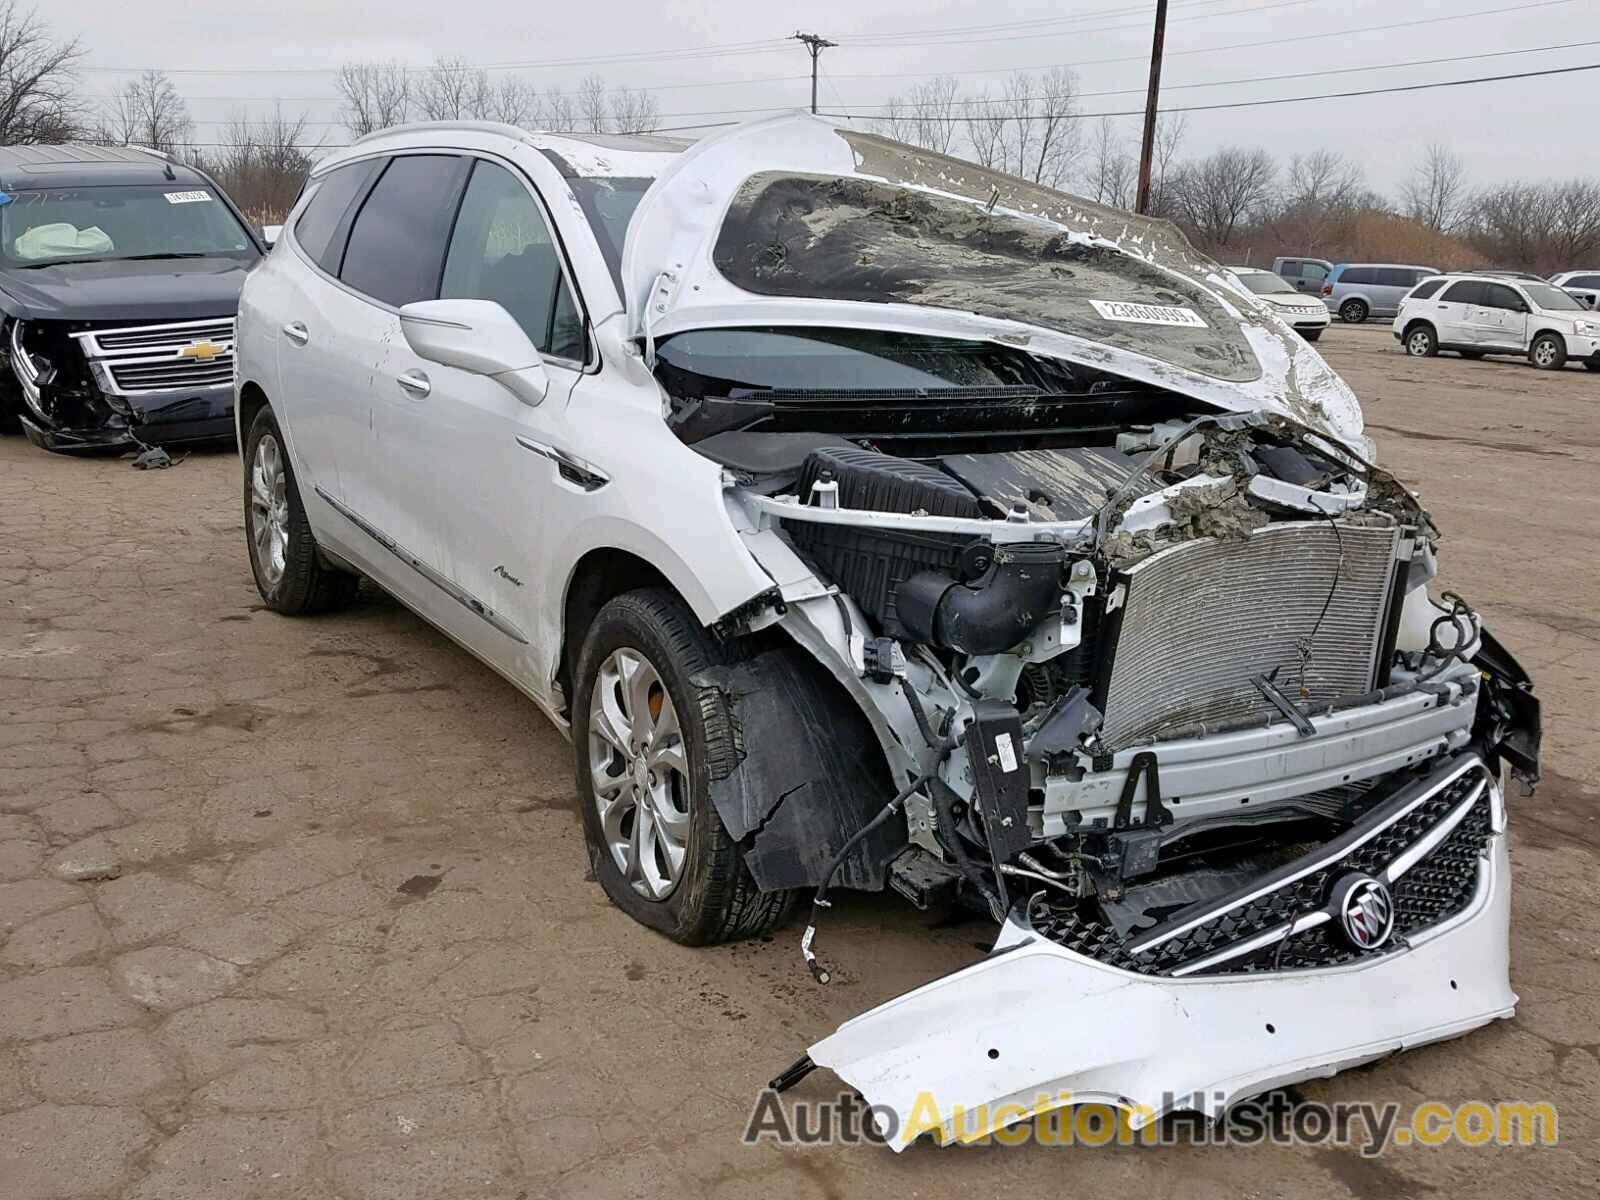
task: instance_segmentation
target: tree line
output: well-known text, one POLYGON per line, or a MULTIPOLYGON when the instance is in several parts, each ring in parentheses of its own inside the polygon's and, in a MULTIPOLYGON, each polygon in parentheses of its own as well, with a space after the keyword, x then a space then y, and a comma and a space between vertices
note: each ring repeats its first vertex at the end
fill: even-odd
MULTIPOLYGON (((1230 264, 1268 263, 1279 254, 1414 262, 1441 267, 1500 266, 1548 272, 1600 262, 1600 180, 1589 178, 1474 185, 1460 157, 1443 145, 1427 146, 1393 196, 1370 188, 1360 165, 1331 150, 1312 150, 1279 160, 1263 148, 1229 145, 1205 154, 1188 154, 1189 126, 1184 114, 1163 114, 1158 122, 1152 164, 1151 212, 1175 222, 1199 248, 1230 264)), ((82 44, 53 36, 36 10, 0 0, 0 145, 86 140, 150 147, 207 167, 254 218, 281 219, 327 140, 310 136, 305 115, 233 116, 202 145, 186 103, 167 76, 154 70, 124 84, 103 112, 92 111, 76 80, 82 44)), ((1075 73, 1059 66, 1043 73, 1016 72, 994 88, 967 94, 953 75, 930 76, 890 100, 870 123, 890 137, 1122 208, 1133 206, 1139 149, 1133 124, 1085 114, 1075 73)), ((355 137, 410 120, 489 120, 555 131, 638 133, 659 129, 660 113, 651 94, 589 75, 573 90, 535 88, 516 76, 495 77, 460 58, 442 57, 420 71, 387 61, 344 64, 335 77, 342 125, 355 137)))

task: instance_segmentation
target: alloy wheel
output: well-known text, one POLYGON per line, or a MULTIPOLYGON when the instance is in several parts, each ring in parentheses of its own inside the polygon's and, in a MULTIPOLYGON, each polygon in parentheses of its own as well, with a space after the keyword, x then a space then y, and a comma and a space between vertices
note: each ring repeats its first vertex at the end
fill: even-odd
POLYGON ((597 674, 589 706, 589 759, 592 788, 604 841, 615 865, 635 891, 656 902, 669 896, 681 880, 687 853, 690 821, 689 803, 691 782, 685 741, 678 715, 658 670, 641 651, 622 646, 606 657, 597 674))
POLYGON ((283 575, 286 566, 289 516, 287 496, 287 478, 281 449, 275 437, 269 433, 263 435, 257 443, 251 466, 251 490, 250 499, 251 533, 259 566, 265 577, 268 588, 275 587, 283 575))
POLYGON ((1408 350, 1414 356, 1426 356, 1430 347, 1430 337, 1425 331, 1413 332, 1408 341, 1408 350))
POLYGON ((1553 365, 1557 356, 1556 345, 1548 339, 1544 339, 1535 344, 1533 351, 1534 362, 1540 367, 1547 368, 1553 365))

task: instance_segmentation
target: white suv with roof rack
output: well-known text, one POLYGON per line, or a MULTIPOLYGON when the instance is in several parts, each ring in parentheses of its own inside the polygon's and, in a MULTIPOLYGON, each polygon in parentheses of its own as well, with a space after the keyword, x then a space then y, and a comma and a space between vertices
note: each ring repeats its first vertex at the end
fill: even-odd
MULTIPOLYGON (((687 944, 747 936, 779 925, 802 890, 814 896, 799 953, 826 983, 813 937, 830 886, 896 891, 921 907, 969 903, 995 921, 995 956, 849 1022, 780 1076, 787 1084, 824 1065, 906 1122, 919 1090, 974 1109, 1029 1094, 1106 1096, 1150 1114, 1180 1098, 1246 1095, 1509 1016, 1504 766, 1537 777, 1538 716, 1530 682, 1459 596, 1429 597, 1438 532, 1410 492, 1374 462, 1354 394, 1276 311, 1251 299, 1173 227, 802 114, 749 124, 700 142, 530 134, 504 125, 421 125, 370 136, 322 161, 241 301, 237 384, 246 543, 268 607, 292 615, 347 605, 365 574, 514 683, 568 733, 592 880, 639 922, 687 944)), ((581 863, 537 864, 581 887, 581 863)))
POLYGON ((1594 314, 1568 292, 1553 284, 1503 275, 1459 274, 1425 279, 1404 298, 1391 330, 1412 357, 1432 357, 1442 350, 1453 351, 1467 358, 1480 359, 1488 355, 1525 356, 1538 369, 1559 369, 1576 360, 1591 370, 1600 370, 1600 315, 1594 314))

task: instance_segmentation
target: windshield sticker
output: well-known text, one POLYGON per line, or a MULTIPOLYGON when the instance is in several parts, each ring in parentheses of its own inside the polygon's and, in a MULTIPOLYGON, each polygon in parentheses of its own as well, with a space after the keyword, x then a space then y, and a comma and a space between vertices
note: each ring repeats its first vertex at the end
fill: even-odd
POLYGON ((1102 318, 1114 321, 1198 328, 1207 328, 1206 322, 1193 308, 1142 304, 1127 302, 1090 299, 1090 303, 1102 318))
POLYGON ((165 193, 165 198, 169 204, 180 204, 211 201, 212 198, 208 191, 202 190, 165 193))

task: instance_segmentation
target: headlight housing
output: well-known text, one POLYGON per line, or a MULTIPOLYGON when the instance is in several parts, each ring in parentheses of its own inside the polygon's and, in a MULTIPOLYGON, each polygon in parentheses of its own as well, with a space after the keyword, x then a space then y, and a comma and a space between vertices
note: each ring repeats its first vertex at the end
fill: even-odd
POLYGON ((1589 321, 1580 320, 1575 322, 1575 333, 1581 336, 1600 336, 1600 324, 1589 321))

